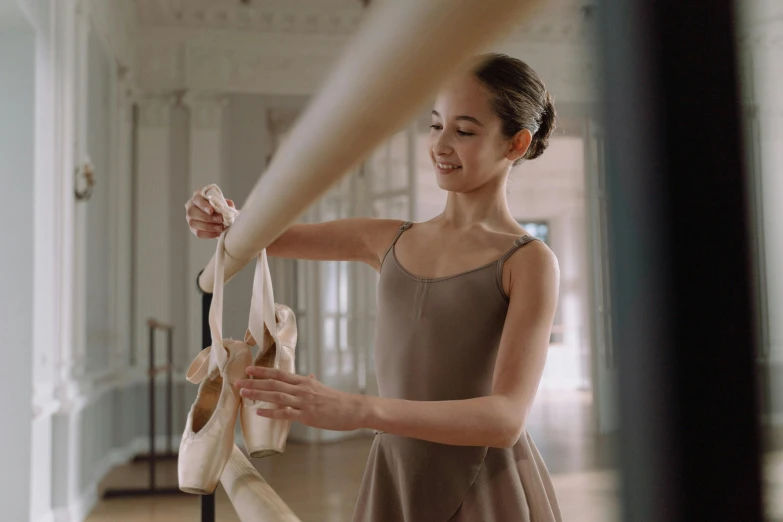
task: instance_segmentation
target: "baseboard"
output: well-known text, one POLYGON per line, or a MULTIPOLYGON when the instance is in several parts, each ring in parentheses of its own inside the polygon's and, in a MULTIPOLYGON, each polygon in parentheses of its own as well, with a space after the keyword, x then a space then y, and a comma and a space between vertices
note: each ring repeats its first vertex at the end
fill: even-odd
POLYGON ((54 510, 49 510, 49 511, 34 521, 37 522, 57 522, 57 520, 56 515, 54 510))
MULTIPOLYGON (((109 451, 95 472, 96 479, 86 488, 82 491, 78 499, 70 505, 51 510, 34 522, 81 522, 85 520, 97 504, 99 499, 98 495, 99 485, 110 471, 115 467, 130 462, 135 456, 149 452, 149 437, 140 436, 134 439, 124 447, 116 448, 109 451)), ((168 437, 164 435, 158 435, 155 440, 156 449, 163 450, 166 446, 168 437)), ((173 440, 175 452, 178 448, 180 438, 176 435, 173 440)))
MULTIPOLYGON (((116 466, 124 464, 128 462, 136 456, 141 454, 145 454, 149 452, 149 437, 145 436, 139 436, 131 441, 129 444, 122 448, 117 448, 111 450, 107 459, 109 463, 109 467, 107 471, 116 466)), ((156 453, 161 453, 167 449, 168 441, 168 437, 164 435, 158 435, 155 439, 155 443, 156 453)), ((181 438, 181 434, 176 434, 172 439, 172 448, 174 452, 178 451, 179 445, 181 438)))
POLYGON ((50 511, 35 522, 83 522, 87 517, 97 503, 97 482, 94 488, 89 488, 82 493, 78 500, 71 505, 58 508, 50 511))
POLYGON ((96 505, 98 500, 98 481, 95 481, 90 487, 86 489, 75 504, 71 507, 70 512, 71 517, 69 522, 81 522, 85 520, 96 505))

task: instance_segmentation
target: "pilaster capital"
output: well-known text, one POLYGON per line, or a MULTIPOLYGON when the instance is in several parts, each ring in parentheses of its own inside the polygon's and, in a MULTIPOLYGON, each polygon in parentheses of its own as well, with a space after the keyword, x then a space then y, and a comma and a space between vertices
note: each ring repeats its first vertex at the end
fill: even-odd
POLYGON ((172 93, 167 93, 163 94, 143 94, 135 97, 137 103, 140 111, 140 117, 139 122, 141 127, 167 127, 170 122, 171 109, 176 104, 178 97, 172 93))
POLYGON ((223 112, 228 103, 228 95, 223 93, 187 91, 180 98, 181 103, 189 109, 190 113, 192 128, 219 128, 222 122, 223 112))

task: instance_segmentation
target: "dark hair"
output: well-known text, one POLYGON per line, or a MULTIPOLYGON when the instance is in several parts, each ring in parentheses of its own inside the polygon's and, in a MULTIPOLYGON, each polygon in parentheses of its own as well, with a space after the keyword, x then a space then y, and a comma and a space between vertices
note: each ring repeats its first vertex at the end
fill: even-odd
POLYGON ((490 53, 479 56, 480 62, 474 72, 475 76, 489 91, 493 110, 502 121, 502 132, 508 138, 515 136, 520 130, 527 129, 534 135, 526 154, 517 161, 515 165, 524 159, 534 159, 540 156, 548 145, 548 141, 556 122, 556 111, 551 97, 543 83, 535 71, 523 61, 503 54, 490 53))

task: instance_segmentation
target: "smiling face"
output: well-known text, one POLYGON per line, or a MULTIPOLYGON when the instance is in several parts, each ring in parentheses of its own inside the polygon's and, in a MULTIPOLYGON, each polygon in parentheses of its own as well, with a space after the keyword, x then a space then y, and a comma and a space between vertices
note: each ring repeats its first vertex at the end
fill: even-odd
MULTIPOLYGON (((438 185, 443 189, 454 192, 469 192, 475 190, 490 181, 507 175, 514 161, 523 155, 531 140, 523 136, 508 138, 502 134, 502 122, 492 109, 488 92, 472 74, 465 74, 451 81, 439 94, 434 105, 429 143, 430 156, 436 173, 438 185)), ((524 131, 529 136, 529 131, 524 131)))

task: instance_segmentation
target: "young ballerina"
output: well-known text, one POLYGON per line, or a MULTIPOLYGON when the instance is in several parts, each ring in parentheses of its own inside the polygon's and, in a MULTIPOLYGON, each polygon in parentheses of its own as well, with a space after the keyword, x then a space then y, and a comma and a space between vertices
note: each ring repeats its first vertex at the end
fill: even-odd
MULTIPOLYGON (((429 152, 439 187, 448 192, 446 207, 440 215, 422 224, 370 218, 345 219, 317 224, 294 224, 266 249, 269 256, 316 260, 345 260, 365 262, 380 272, 375 353, 379 397, 348 394, 323 385, 316 379, 258 367, 247 369, 257 379, 237 381, 243 396, 279 405, 280 409, 258 410, 260 416, 291 419, 313 427, 335 430, 374 429, 375 435, 354 513, 354 522, 505 522, 510 521, 561 522, 561 516, 548 471, 524 424, 543 372, 559 289, 559 269, 555 254, 520 228, 508 208, 505 190, 512 166, 542 155, 555 124, 555 110, 548 92, 535 72, 523 62, 504 55, 490 54, 473 70, 449 82, 438 95, 432 111, 429 152)), ((186 205, 190 230, 200 238, 216 238, 224 231, 220 216, 215 216, 208 202, 197 193, 186 205)))

